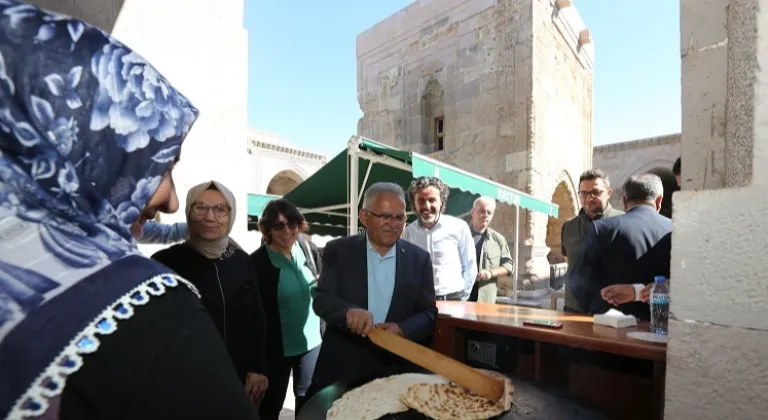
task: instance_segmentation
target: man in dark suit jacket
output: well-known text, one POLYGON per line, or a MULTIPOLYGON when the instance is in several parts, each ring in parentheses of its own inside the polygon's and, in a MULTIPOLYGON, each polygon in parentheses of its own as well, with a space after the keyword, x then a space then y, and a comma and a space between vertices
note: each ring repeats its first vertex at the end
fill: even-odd
POLYGON ((365 192, 363 207, 360 211, 360 219, 367 233, 334 240, 326 244, 323 254, 323 268, 319 279, 313 306, 315 311, 326 323, 327 327, 316 366, 309 395, 340 380, 376 371, 385 372, 393 365, 406 364, 403 360, 375 346, 367 337, 373 328, 382 328, 416 342, 428 345, 433 332, 437 311, 431 258, 428 252, 399 238, 406 222, 405 197, 401 187, 391 183, 376 183, 365 192))
POLYGON ((669 277, 671 246, 671 220, 659 214, 663 197, 663 186, 660 178, 652 173, 631 177, 624 186, 624 204, 627 211, 625 215, 596 221, 591 225, 581 249, 581 255, 572 272, 571 280, 575 296, 582 308, 587 308, 590 314, 606 313, 613 305, 623 312, 646 320, 650 318, 650 311, 647 302, 647 285, 653 283, 655 275, 669 277))

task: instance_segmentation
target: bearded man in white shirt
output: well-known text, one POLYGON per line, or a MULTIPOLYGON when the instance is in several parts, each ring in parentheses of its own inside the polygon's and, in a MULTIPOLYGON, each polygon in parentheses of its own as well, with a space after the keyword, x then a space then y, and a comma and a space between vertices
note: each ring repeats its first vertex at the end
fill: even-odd
POLYGON ((413 180, 408 191, 413 210, 418 214, 418 219, 407 226, 402 234, 402 238, 421 247, 430 253, 433 265, 436 300, 461 300, 466 301, 469 297, 477 275, 476 255, 474 241, 467 222, 444 213, 448 199, 450 188, 437 177, 420 177, 413 180))

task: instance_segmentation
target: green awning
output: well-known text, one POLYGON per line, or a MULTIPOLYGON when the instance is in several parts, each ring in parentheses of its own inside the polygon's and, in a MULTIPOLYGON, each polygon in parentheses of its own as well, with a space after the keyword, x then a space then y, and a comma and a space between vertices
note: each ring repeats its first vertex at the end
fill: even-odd
MULTIPOLYGON (((456 216, 468 213, 475 199, 484 194, 502 202, 556 217, 558 213, 558 206, 547 201, 537 199, 529 195, 506 186, 416 153, 401 150, 363 138, 355 137, 360 152, 358 182, 361 195, 367 186, 377 182, 394 182, 407 189, 414 177, 427 176, 436 176, 452 187, 446 209, 446 213, 456 216), (392 162, 396 167, 380 162, 382 160, 392 162), (366 157, 373 157, 375 161, 371 161, 366 157), (366 179, 369 165, 371 169, 366 179)), ((300 207, 310 225, 311 234, 341 236, 346 236, 348 223, 349 166, 350 156, 346 149, 283 197, 300 207)), ((254 198, 252 207, 249 195, 249 215, 261 216, 262 207, 257 206, 258 200, 254 198)), ((266 206, 267 200, 262 202, 266 206)))
POLYGON ((260 218, 264 209, 269 202, 273 200, 281 198, 281 196, 269 194, 248 194, 248 216, 256 219, 260 218))
POLYGON ((469 192, 477 196, 488 196, 502 202, 536 212, 544 213, 557 218, 559 209, 557 205, 547 201, 538 199, 530 195, 493 181, 419 154, 399 150, 368 140, 362 140, 361 149, 388 156, 411 165, 411 177, 432 176, 438 177, 452 188, 451 196, 455 190, 459 190, 463 193, 469 192))

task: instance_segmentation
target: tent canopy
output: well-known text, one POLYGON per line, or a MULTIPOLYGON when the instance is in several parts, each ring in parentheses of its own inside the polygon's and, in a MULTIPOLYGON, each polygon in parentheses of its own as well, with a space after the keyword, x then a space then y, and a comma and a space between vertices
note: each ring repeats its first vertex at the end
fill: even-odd
MULTIPOLYGON (((347 150, 343 151, 294 189, 284 196, 299 207, 309 223, 312 234, 340 236, 348 235, 349 207, 350 162, 353 153, 359 157, 357 178, 359 196, 370 185, 377 182, 394 182, 406 189, 415 177, 426 176, 436 176, 452 188, 447 205, 446 212, 453 215, 467 214, 477 196, 485 195, 505 203, 556 217, 558 213, 558 206, 490 180, 416 153, 397 149, 365 138, 352 137, 347 150)), ((252 194, 249 196, 248 215, 260 217, 265 204, 277 196, 252 194)), ((362 203, 358 197, 358 208, 362 203)))
POLYGON ((269 194, 248 194, 248 216, 256 219, 260 218, 262 214, 264 209, 269 202, 273 200, 281 198, 281 196, 269 194))

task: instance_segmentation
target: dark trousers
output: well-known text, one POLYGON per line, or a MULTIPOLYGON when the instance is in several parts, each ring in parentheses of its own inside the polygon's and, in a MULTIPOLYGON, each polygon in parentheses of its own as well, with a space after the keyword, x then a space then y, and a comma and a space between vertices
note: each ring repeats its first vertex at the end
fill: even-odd
POLYGON ((441 301, 461 301, 464 295, 464 291, 463 290, 461 291, 455 292, 444 295, 436 296, 436 300, 441 301))
POLYGON ((260 420, 278 420, 286 397, 290 376, 293 371, 293 391, 295 398, 295 405, 294 412, 298 413, 305 401, 307 390, 309 389, 320 349, 320 345, 308 352, 298 355, 270 361, 268 376, 269 386, 261 402, 259 409, 260 420))
POLYGON ((475 282, 471 291, 470 295, 468 299, 469 302, 478 302, 479 290, 479 283, 475 282))
POLYGON ((563 312, 570 313, 579 313, 581 312, 577 310, 567 306, 564 306, 563 308, 563 312))

